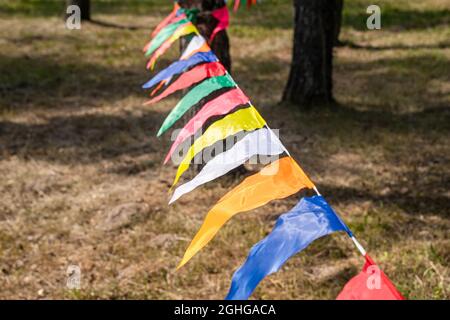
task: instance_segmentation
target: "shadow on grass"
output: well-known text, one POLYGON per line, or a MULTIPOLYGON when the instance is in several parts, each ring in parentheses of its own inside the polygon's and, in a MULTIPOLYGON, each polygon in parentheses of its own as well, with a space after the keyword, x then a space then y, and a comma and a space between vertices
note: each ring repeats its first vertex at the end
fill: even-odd
POLYGON ((450 48, 450 42, 441 42, 437 44, 429 45, 425 44, 415 45, 392 45, 380 46, 362 45, 349 41, 344 40, 341 44, 341 46, 346 46, 352 49, 357 49, 373 51, 394 50, 407 50, 430 49, 446 49, 450 48))
POLYGON ((156 111, 149 111, 141 115, 117 115, 87 114, 79 116, 54 117, 44 124, 29 124, 6 121, 0 122, 0 154, 4 157, 17 156, 26 160, 30 159, 67 164, 77 164, 98 162, 103 159, 113 159, 125 154, 134 157, 155 152, 150 136, 155 133, 161 122, 161 115, 156 111))
MULTIPOLYGON (((449 198, 442 194, 430 193, 426 195, 417 195, 410 191, 406 192, 399 192, 406 184, 398 182, 391 187, 392 191, 385 195, 375 194, 359 188, 355 188, 338 186, 323 184, 320 185, 321 192, 326 195, 329 200, 338 202, 342 204, 350 204, 356 201, 371 201, 374 203, 382 203, 396 206, 408 214, 414 215, 435 214, 448 218, 449 203, 449 198)), ((407 175, 413 178, 414 172, 411 172, 407 175)), ((450 179, 447 177, 446 183, 448 184, 450 179)))
POLYGON ((117 29, 126 30, 136 30, 143 29, 147 30, 149 28, 147 27, 137 26, 127 25, 123 25, 109 22, 95 19, 91 19, 90 21, 89 19, 89 23, 102 27, 117 29))
MULTIPOLYGON (((16 156, 26 160, 31 159, 66 164, 94 163, 106 159, 114 159, 124 155, 134 158, 141 156, 159 153, 161 142, 151 137, 159 128, 163 115, 155 111, 148 111, 141 115, 125 114, 116 116, 95 114, 78 116, 54 117, 44 124, 29 124, 6 121, 0 122, 0 153, 4 157, 16 156)), ((411 214, 425 214, 432 213, 446 215, 448 210, 448 197, 440 192, 428 192, 427 190, 439 190, 440 186, 449 185, 450 177, 432 169, 445 166, 446 158, 443 154, 441 158, 434 157, 434 162, 428 166, 426 171, 419 173, 412 169, 405 175, 403 180, 387 183, 390 191, 384 195, 374 194, 365 189, 349 188, 325 184, 320 186, 321 192, 342 202, 360 200, 394 204, 411 214), (406 191, 402 191, 406 185, 406 191)), ((341 150, 351 150, 351 146, 358 142, 370 144, 378 142, 371 141, 371 135, 376 131, 408 133, 412 128, 404 122, 409 122, 414 129, 423 122, 432 123, 429 118, 441 117, 441 123, 436 123, 433 130, 448 130, 449 110, 446 115, 447 121, 441 110, 420 112, 412 115, 396 115, 371 111, 357 111, 340 106, 330 117, 323 117, 319 111, 306 116, 314 119, 315 129, 319 131, 323 141, 332 141, 338 137, 341 150), (336 129, 342 125, 348 126, 349 130, 336 129), (368 129, 367 139, 362 133, 368 129)), ((156 164, 148 159, 117 165, 112 171, 118 174, 133 175, 152 168, 156 164)), ((322 168, 328 165, 328 151, 316 146, 313 152, 321 155, 311 155, 317 167, 322 168)), ((386 166, 395 167, 397 160, 386 157, 386 166)), ((424 153, 423 157, 415 154, 417 166, 428 156, 424 153)), ((426 130, 424 130, 424 139, 426 139, 426 130)))
MULTIPOLYGON (((55 61, 50 57, 43 56, 37 57, 24 56, 14 57, 0 55, 0 112, 18 112, 31 108, 78 108, 82 106, 93 106, 99 101, 114 101, 134 95, 144 99, 146 94, 141 87, 150 77, 144 68, 145 60, 136 60, 136 64, 123 67, 111 67, 94 63, 84 62, 68 57, 63 62, 55 61)), ((161 64, 168 63, 163 58, 161 64)))
MULTIPOLYGON (((293 29, 293 8, 292 1, 272 1, 268 0, 249 10, 244 8, 233 14, 234 24, 249 27, 257 27, 270 30, 277 29, 293 29)), ((433 9, 421 11, 396 8, 392 6, 381 5, 382 15, 382 29, 401 29, 406 30, 430 28, 450 23, 450 10, 446 9, 438 10, 433 9)), ((145 15, 164 15, 170 12, 172 5, 170 1, 158 0, 130 0, 126 1, 114 0, 93 0, 91 10, 94 20, 96 14, 122 14, 145 15)), ((13 15, 34 17, 39 16, 63 16, 65 5, 63 1, 46 0, 42 1, 26 0, 9 1, 0 3, 0 13, 8 16, 13 15)), ((344 6, 343 19, 343 25, 354 29, 363 31, 367 30, 366 22, 368 15, 365 8, 372 3, 346 1, 344 6)))
MULTIPOLYGON (((4 106, 15 106, 38 99, 44 103, 47 98, 52 97, 51 105, 63 107, 67 97, 74 99, 73 106, 95 103, 99 99, 112 101, 132 95, 146 96, 137 84, 143 83, 142 71, 140 67, 125 69, 106 68, 95 65, 70 63, 64 64, 56 64, 44 59, 35 59, 2 57, 0 60, 4 85, 0 87, 0 103, 4 106)), ((102 147, 102 141, 115 135, 127 134, 127 129, 133 132, 131 124, 136 124, 136 128, 146 132, 155 131, 159 128, 163 115, 156 112, 147 112, 141 120, 134 115, 113 116, 109 115, 88 115, 77 117, 72 116, 51 118, 47 124, 31 125, 8 122, 2 122, 0 132, 4 154, 22 154, 27 157, 36 157, 58 162, 58 155, 53 152, 59 148, 70 148, 76 153, 87 155, 95 159, 126 153, 128 149, 114 151, 116 147, 102 147), (98 148, 99 158, 90 147, 98 148), (26 151, 20 151, 26 147, 26 151)), ((332 114, 331 126, 323 126, 321 134, 332 137, 340 132, 342 144, 354 144, 354 135, 351 131, 337 132, 333 126, 345 125, 358 131, 357 134, 364 134, 364 130, 380 128, 384 131, 403 134, 413 131, 426 137, 431 130, 447 134, 450 113, 443 100, 441 104, 435 107, 431 106, 421 112, 403 113, 397 114, 380 108, 378 102, 362 104, 366 111, 356 111, 357 103, 348 108, 341 107, 338 112, 332 114)), ((416 71, 424 72, 424 82, 418 82, 419 87, 411 89, 417 91, 427 87, 429 81, 439 79, 445 80, 448 76, 445 72, 449 62, 429 57, 425 55, 412 58, 389 59, 368 63, 343 63, 339 68, 347 73, 362 72, 362 76, 354 80, 358 82, 365 81, 363 88, 380 88, 389 91, 390 87, 386 83, 392 75, 399 76, 398 82, 402 83, 404 79, 413 78, 416 71), (379 77, 371 77, 371 73, 379 75, 378 68, 385 69, 389 69, 379 77), (402 72, 398 73, 395 68, 400 68, 402 72)), ((241 68, 237 72, 242 79, 251 79, 253 84, 265 87, 270 86, 270 75, 274 72, 286 67, 283 61, 269 57, 265 60, 256 60, 252 58, 250 63, 243 62, 241 68), (259 79, 254 79, 257 70, 259 79)), ((368 90, 368 93, 388 97, 387 93, 368 90)), ((317 116, 319 121, 330 121, 319 112, 317 116)), ((352 93, 350 88, 350 94, 362 95, 360 92, 352 93)), ((141 137, 145 142, 145 134, 141 137)), ((70 162, 71 158, 63 160, 70 162)))
MULTIPOLYGON (((325 142, 338 138, 341 149, 349 150, 357 143, 369 145, 380 143, 376 134, 380 132, 406 135, 412 131, 424 140, 430 139, 430 131, 448 135, 450 114, 444 95, 426 93, 432 81, 448 81, 449 61, 438 55, 429 53, 410 57, 386 58, 368 62, 342 61, 335 68, 341 78, 349 76, 359 88, 348 87, 348 94, 357 97, 368 96, 371 103, 362 102, 339 108, 329 116, 319 112, 308 116, 325 142), (382 109, 384 103, 390 103, 390 98, 400 94, 408 104, 419 98, 421 92, 426 92, 421 103, 428 103, 423 111, 398 113, 394 110, 382 109), (402 87, 407 84, 404 91, 396 92, 392 89, 394 83, 402 87)), ((31 124, 8 121, 0 122, 0 154, 4 157, 16 156, 21 158, 68 164, 91 163, 107 159, 114 159, 124 155, 135 157, 158 152, 159 148, 152 145, 156 140, 148 137, 160 127, 163 115, 154 111, 147 111, 140 115, 123 113, 119 115, 102 114, 70 115, 53 117, 43 124, 31 124)), ((19 108, 25 104, 63 107, 68 98, 75 100, 71 106, 88 105, 99 99, 113 101, 132 95, 145 96, 139 85, 145 81, 142 65, 138 65, 125 68, 109 68, 94 64, 71 61, 56 63, 50 58, 35 58, 2 56, 0 60, 0 104, 9 108, 19 108)), ((432 211, 442 213, 448 209, 448 198, 437 192, 435 197, 398 192, 400 184, 394 183, 389 187, 394 190, 383 196, 366 191, 323 185, 321 190, 344 201, 357 198, 392 203, 413 214, 420 214, 432 211)), ((236 73, 240 79, 251 82, 255 87, 272 88, 272 75, 288 67, 284 61, 271 57, 255 59, 242 60, 236 73)), ((137 163, 121 164, 113 170, 119 174, 136 174, 153 166, 152 161, 146 160, 137 163)), ((430 185, 425 185, 422 180, 413 180, 417 173, 411 170, 408 179, 416 182, 422 192, 429 186, 448 183, 448 175, 431 175, 430 185)), ((316 149, 314 153, 325 153, 316 160, 318 167, 325 167, 330 152, 316 149)), ((395 161, 387 157, 386 165, 396 166, 395 161)), ((401 109, 402 103, 394 100, 393 105, 401 109)), ((299 125, 296 133, 304 131, 299 125)), ((275 118, 267 118, 270 124, 275 118)), ((421 162, 425 155, 416 159, 421 162)), ((442 167, 446 163, 437 163, 442 167)))
POLYGON ((323 183, 319 185, 320 191, 332 202, 348 204, 369 201, 382 206, 386 205, 398 207, 406 213, 412 215, 437 215, 448 219, 450 207, 446 188, 450 183, 450 175, 447 169, 450 163, 450 153, 445 151, 445 142, 438 136, 448 136, 450 132, 450 107, 430 109, 410 114, 395 114, 374 110, 357 110, 351 107, 337 106, 334 111, 325 113, 318 111, 302 112, 302 125, 313 124, 313 126, 298 131, 302 134, 309 130, 305 137, 306 143, 300 140, 295 142, 310 150, 305 158, 304 152, 294 156, 302 162, 305 168, 321 173, 327 168, 333 168, 328 172, 342 172, 361 177, 357 186, 352 187, 323 183), (345 155, 355 153, 360 154, 363 158, 366 151, 370 159, 371 150, 376 150, 380 157, 370 161, 378 169, 365 172, 365 167, 353 168, 351 163, 331 160, 335 154, 345 155), (391 172, 390 179, 384 180, 372 176, 378 172, 391 172), (401 167, 401 175, 395 172, 401 167))
MULTIPOLYGON (((282 129, 290 143, 300 146, 299 150, 308 149, 310 153, 305 157, 304 152, 297 157, 305 167, 312 171, 321 172, 330 166, 330 159, 333 155, 376 150, 381 157, 374 162, 388 172, 392 172, 392 180, 374 182, 366 181, 370 188, 348 188, 332 185, 319 185, 321 192, 340 201, 372 201, 397 206, 411 215, 430 214, 448 216, 449 206, 445 188, 450 182, 450 177, 446 168, 450 162, 450 155, 445 149, 442 137, 450 135, 450 107, 447 93, 432 89, 436 84, 449 82, 450 61, 437 51, 412 55, 401 55, 391 58, 382 58, 366 62, 350 61, 337 61, 335 68, 335 82, 339 97, 348 101, 345 105, 337 105, 334 110, 318 108, 305 112, 294 106, 281 105, 264 109, 263 113, 271 127, 282 129), (400 165, 405 174, 399 178, 395 172, 400 165), (288 113, 293 120, 288 120, 283 113, 288 113)), ((274 90, 273 75, 285 72, 287 67, 284 61, 273 57, 255 58, 241 61, 236 72, 243 84, 248 81, 251 85, 274 90)), ((333 163, 333 169, 345 172, 351 170, 345 162, 333 163)), ((363 169, 355 169, 354 175, 364 174, 363 169)), ((266 95, 273 95, 272 91, 266 95)))
MULTIPOLYGON (((450 24, 450 10, 446 9, 440 10, 428 10, 424 11, 408 10, 403 10, 381 6, 382 22, 382 29, 391 29, 410 30, 431 28, 439 26, 444 26, 450 24)), ((348 12, 344 10, 343 21, 343 25, 362 31, 367 31, 366 21, 368 16, 365 11, 367 7, 361 7, 359 11, 355 8, 348 12)))
MULTIPOLYGON (((336 59, 334 67, 334 85, 335 96, 343 95, 347 97, 353 97, 360 101, 352 102, 352 106, 383 112, 388 114, 395 113, 414 113, 421 110, 429 109, 436 113, 441 109, 445 113, 448 108, 448 95, 439 88, 450 81, 448 70, 450 70, 450 62, 445 55, 436 50, 427 52, 421 52, 413 55, 403 54, 388 58, 373 59, 367 62, 342 60, 336 59), (345 92, 337 92, 343 89, 345 85, 345 92)), ((241 58, 235 69, 236 78, 244 88, 248 82, 250 87, 272 88, 272 90, 261 92, 261 96, 277 94, 274 90, 283 90, 283 84, 275 80, 277 75, 289 72, 289 66, 285 61, 274 56, 264 57, 241 58)), ((407 115, 403 119, 408 120, 407 115)))
MULTIPOLYGON (((450 22, 450 9, 444 9, 440 10, 432 9, 422 11, 416 10, 401 9, 390 6, 380 5, 382 17, 382 30, 411 30, 431 28, 441 26, 447 26, 450 22)), ((265 2, 250 10, 243 10, 234 15, 236 20, 235 24, 248 27, 256 27, 270 30, 277 29, 292 29, 294 24, 293 19, 293 11, 292 0, 278 4, 270 0, 269 3, 265 2), (288 12, 292 13, 290 15, 286 14, 288 12)), ((366 9, 372 3, 354 3, 351 1, 345 1, 342 21, 343 27, 348 27, 362 31, 368 31, 366 23, 368 16, 366 9)))
MULTIPOLYGON (((160 0, 129 0, 125 1, 121 0, 93 0, 91 3, 91 12, 94 17, 97 14, 124 14, 149 15, 153 13, 164 14, 169 12, 172 7, 172 3, 170 1, 160 0)), ((10 1, 6 1, 0 2, 0 14, 9 16, 12 15, 36 17, 41 16, 47 17, 50 16, 63 16, 66 6, 65 1, 45 0, 35 1, 37 0, 18 0, 10 1)))

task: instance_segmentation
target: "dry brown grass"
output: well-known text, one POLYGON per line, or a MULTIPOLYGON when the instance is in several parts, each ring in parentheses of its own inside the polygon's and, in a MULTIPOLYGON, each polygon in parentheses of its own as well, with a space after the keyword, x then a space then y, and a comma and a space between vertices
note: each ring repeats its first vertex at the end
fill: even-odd
MULTIPOLYGON (((95 14, 99 20, 141 27, 137 30, 114 29, 86 23, 80 31, 67 31, 59 18, 46 15, 21 15, 17 13, 0 19, 0 294, 0 298, 85 298, 222 299, 227 292, 232 273, 243 261, 251 246, 270 231, 277 216, 293 207, 298 195, 236 217, 226 225, 209 245, 179 272, 174 271, 188 243, 199 227, 208 209, 242 177, 228 176, 189 194, 172 206, 167 205, 167 191, 175 172, 173 166, 162 166, 163 157, 169 146, 169 138, 157 139, 155 135, 164 117, 177 100, 173 97, 154 107, 142 107, 146 95, 138 86, 150 77, 140 50, 147 39, 149 30, 163 17, 159 11, 136 15, 131 12, 95 14), (78 292, 65 289, 66 269, 69 264, 79 264, 82 272, 82 288, 78 292)), ((252 11, 234 16, 230 31, 235 77, 273 128, 280 128, 283 141, 336 210, 340 213, 399 289, 410 299, 449 299, 450 224, 449 219, 450 152, 448 143, 450 94, 450 29, 444 0, 379 2, 387 6, 388 23, 381 31, 369 32, 359 28, 356 19, 364 14, 367 1, 349 1, 346 10, 346 23, 342 38, 351 44, 336 50, 335 95, 341 107, 334 111, 300 112, 293 106, 277 106, 287 76, 291 45, 290 4, 266 2, 252 11), (414 21, 405 21, 403 12, 408 12, 420 27, 414 28, 414 21), (433 17, 428 28, 422 26, 422 17, 433 17)), ((360 269, 362 261, 345 234, 336 234, 318 241, 292 259, 277 273, 264 280, 253 295, 254 299, 333 299, 348 279, 360 269)), ((176 56, 174 50, 160 66, 176 56)))

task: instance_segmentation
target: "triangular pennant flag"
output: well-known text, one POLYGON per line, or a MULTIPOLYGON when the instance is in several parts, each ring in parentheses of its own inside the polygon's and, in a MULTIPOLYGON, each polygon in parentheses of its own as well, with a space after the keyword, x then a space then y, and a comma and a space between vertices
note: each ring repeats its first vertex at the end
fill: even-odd
MULTIPOLYGON (((167 24, 164 28, 168 27, 165 31, 161 30, 144 46, 143 51, 145 53, 147 52, 152 44, 154 44, 154 39, 160 34, 162 35, 159 37, 164 37, 169 36, 174 32, 173 28, 177 29, 175 27, 171 27, 173 24, 178 25, 177 23, 181 21, 182 20, 187 20, 186 19, 186 17, 183 13, 182 15, 177 16, 172 19, 169 24, 167 24)), ((188 22, 184 21, 183 23, 183 24, 188 22)), ((162 39, 158 40, 161 41, 161 40, 162 39)))
POLYGON ((229 13, 228 9, 225 5, 224 7, 212 11, 212 16, 216 18, 218 21, 218 23, 212 33, 210 37, 209 42, 212 43, 212 42, 215 37, 219 32, 228 28, 229 24, 229 13))
POLYGON ((169 39, 176 30, 181 26, 185 24, 190 23, 187 19, 183 18, 173 23, 168 25, 161 30, 149 43, 148 46, 144 47, 144 49, 147 48, 145 55, 148 56, 150 55, 158 48, 168 39, 169 39))
POLYGON ((261 128, 267 123, 264 120, 253 106, 239 110, 215 122, 205 131, 203 135, 198 138, 186 153, 178 168, 172 187, 176 184, 181 176, 189 167, 192 160, 195 156, 197 154, 207 147, 212 145, 216 142, 224 139, 241 131, 249 131, 261 128))
POLYGON ((226 75, 207 79, 191 89, 178 103, 171 111, 163 123, 157 134, 157 137, 161 135, 166 131, 192 107, 213 92, 223 88, 234 87, 236 84, 232 78, 227 73, 226 75))
POLYGON ((240 0, 234 0, 234 7, 233 9, 235 13, 239 8, 240 2, 240 0))
POLYGON ((252 157, 258 155, 274 156, 283 153, 284 147, 276 136, 269 129, 263 128, 250 133, 240 140, 229 149, 210 160, 195 177, 195 178, 177 188, 171 198, 169 204, 171 204, 183 195, 193 190, 199 186, 215 179, 234 169, 248 160, 252 157))
POLYGON ((168 162, 173 153, 180 144, 202 127, 207 120, 212 117, 226 114, 238 106, 249 103, 249 98, 238 88, 236 88, 226 92, 205 104, 197 113, 183 128, 179 133, 172 145, 165 159, 164 164, 168 162))
POLYGON ((180 8, 177 14, 177 15, 181 14, 185 14, 187 16, 188 20, 194 23, 198 22, 197 21, 197 17, 200 11, 200 9, 198 8, 180 8))
MULTIPOLYGON (((166 86, 167 82, 171 80, 171 79, 172 78, 161 81, 155 88, 153 88, 150 94, 150 96, 153 96, 154 95, 161 90, 166 86)), ((148 104, 148 102, 145 103, 148 104)))
POLYGON ((198 31, 196 27, 191 23, 188 23, 181 26, 175 31, 173 35, 166 40, 153 54, 149 61, 147 65, 147 69, 153 69, 157 59, 165 53, 175 41, 182 37, 192 33, 197 33, 198 35, 198 31))
POLYGON ((203 224, 186 251, 183 258, 178 267, 179 268, 186 263, 211 240, 221 227, 231 218, 238 213, 248 211, 262 206, 275 199, 281 199, 291 195, 304 188, 313 188, 314 185, 294 160, 290 157, 284 157, 266 166, 258 173, 246 178, 243 182, 229 192, 223 197, 219 201, 208 213, 203 224))
POLYGON ((182 54, 180 58, 180 60, 184 60, 188 59, 193 55, 196 53, 201 52, 207 52, 211 50, 211 49, 206 42, 204 38, 200 35, 195 35, 190 41, 188 45, 182 54))
POLYGON ((153 37, 154 37, 167 25, 176 17, 177 12, 180 8, 179 4, 175 1, 174 3, 174 7, 170 14, 161 21, 154 30, 151 35, 153 39, 153 37))
POLYGON ((259 283, 263 279, 270 274, 278 271, 285 262, 291 257, 304 249, 316 239, 337 231, 345 231, 350 233, 349 229, 331 208, 322 196, 304 197, 293 209, 278 218, 274 227, 270 234, 251 248, 250 252, 244 264, 234 273, 230 290, 226 298, 228 300, 243 300, 248 299, 259 283))
POLYGON ((201 63, 209 62, 213 62, 218 60, 216 56, 211 51, 205 53, 201 52, 194 55, 186 60, 180 60, 173 63, 168 67, 157 74, 155 76, 142 86, 145 90, 146 89, 150 88, 156 85, 162 81, 166 81, 176 75, 183 72, 189 68, 197 65, 201 63))
POLYGON ((370 256, 366 254, 365 257, 366 261, 362 270, 358 275, 354 277, 347 283, 339 294, 336 300, 404 300, 404 298, 391 282, 381 269, 374 263, 370 256))
POLYGON ((210 63, 202 64, 195 67, 188 71, 187 71, 180 75, 180 77, 167 87, 163 92, 146 103, 147 105, 155 103, 166 97, 171 94, 179 90, 185 89, 205 79, 213 77, 221 76, 226 74, 226 70, 220 62, 212 62, 210 63))

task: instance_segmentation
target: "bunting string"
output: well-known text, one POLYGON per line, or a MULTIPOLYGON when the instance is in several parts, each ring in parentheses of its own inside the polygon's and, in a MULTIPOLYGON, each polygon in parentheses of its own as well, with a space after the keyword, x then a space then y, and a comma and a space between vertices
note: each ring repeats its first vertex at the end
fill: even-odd
MULTIPOLYGON (((211 208, 199 230, 189 245, 177 269, 184 265, 210 241, 225 223, 237 214, 255 209, 277 199, 283 199, 304 189, 315 190, 316 196, 302 198, 290 211, 280 216, 270 234, 252 247, 244 264, 234 273, 227 299, 247 299, 262 280, 271 273, 278 271, 289 258, 303 250, 316 239, 340 231, 345 231, 366 261, 361 273, 350 280, 336 299, 403 299, 401 294, 373 261, 345 223, 329 205, 313 183, 294 159, 245 94, 213 53, 209 45, 220 31, 225 30, 229 24, 229 15, 227 7, 217 9, 211 13, 219 21, 208 42, 200 33, 194 24, 197 11, 182 8, 175 2, 173 10, 154 30, 150 40, 144 47, 145 56, 149 58, 147 69, 153 69, 158 59, 180 38, 190 38, 189 43, 179 58, 144 84, 142 88, 152 90, 146 105, 152 105, 178 91, 188 89, 186 93, 169 113, 158 131, 157 136, 161 136, 188 112, 196 106, 201 107, 178 133, 164 160, 165 165, 180 146, 195 137, 179 164, 173 183, 170 190, 174 190, 169 204, 202 185, 226 174, 255 156, 276 156, 276 160, 272 161, 255 174, 248 177, 227 193, 211 208), (239 133, 244 133, 243 137, 230 148, 213 156, 194 178, 177 187, 176 186, 183 174, 190 166, 196 156, 215 144, 239 133), (209 120, 218 117, 198 137, 197 134, 209 120)), ((253 6, 257 0, 236 0, 227 2, 236 10, 242 5, 253 6)))

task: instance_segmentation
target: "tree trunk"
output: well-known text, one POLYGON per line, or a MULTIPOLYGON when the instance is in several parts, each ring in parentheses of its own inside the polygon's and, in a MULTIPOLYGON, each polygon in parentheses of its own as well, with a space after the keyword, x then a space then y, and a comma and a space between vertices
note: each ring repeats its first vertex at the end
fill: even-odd
MULTIPOLYGON (((198 17, 197 25, 202 35, 209 39, 212 33, 218 22, 211 14, 212 11, 226 6, 225 0, 202 0, 202 10, 198 17)), ((216 55, 230 74, 231 72, 231 61, 229 41, 228 35, 226 30, 223 30, 216 34, 213 40, 210 44, 211 48, 216 55)))
POLYGON ((332 52, 334 41, 335 0, 294 0, 295 12, 295 19, 294 42, 292 61, 288 82, 285 88, 282 100, 290 102, 306 108, 316 104, 328 104, 333 101, 332 92, 332 52))
POLYGON ((343 9, 344 1, 345 0, 335 0, 336 3, 335 8, 335 17, 334 42, 334 46, 340 46, 343 44, 342 43, 339 39, 341 30, 343 9))
POLYGON ((90 20, 90 0, 66 0, 67 7, 71 5, 76 5, 80 8, 81 14, 81 20, 90 20))

